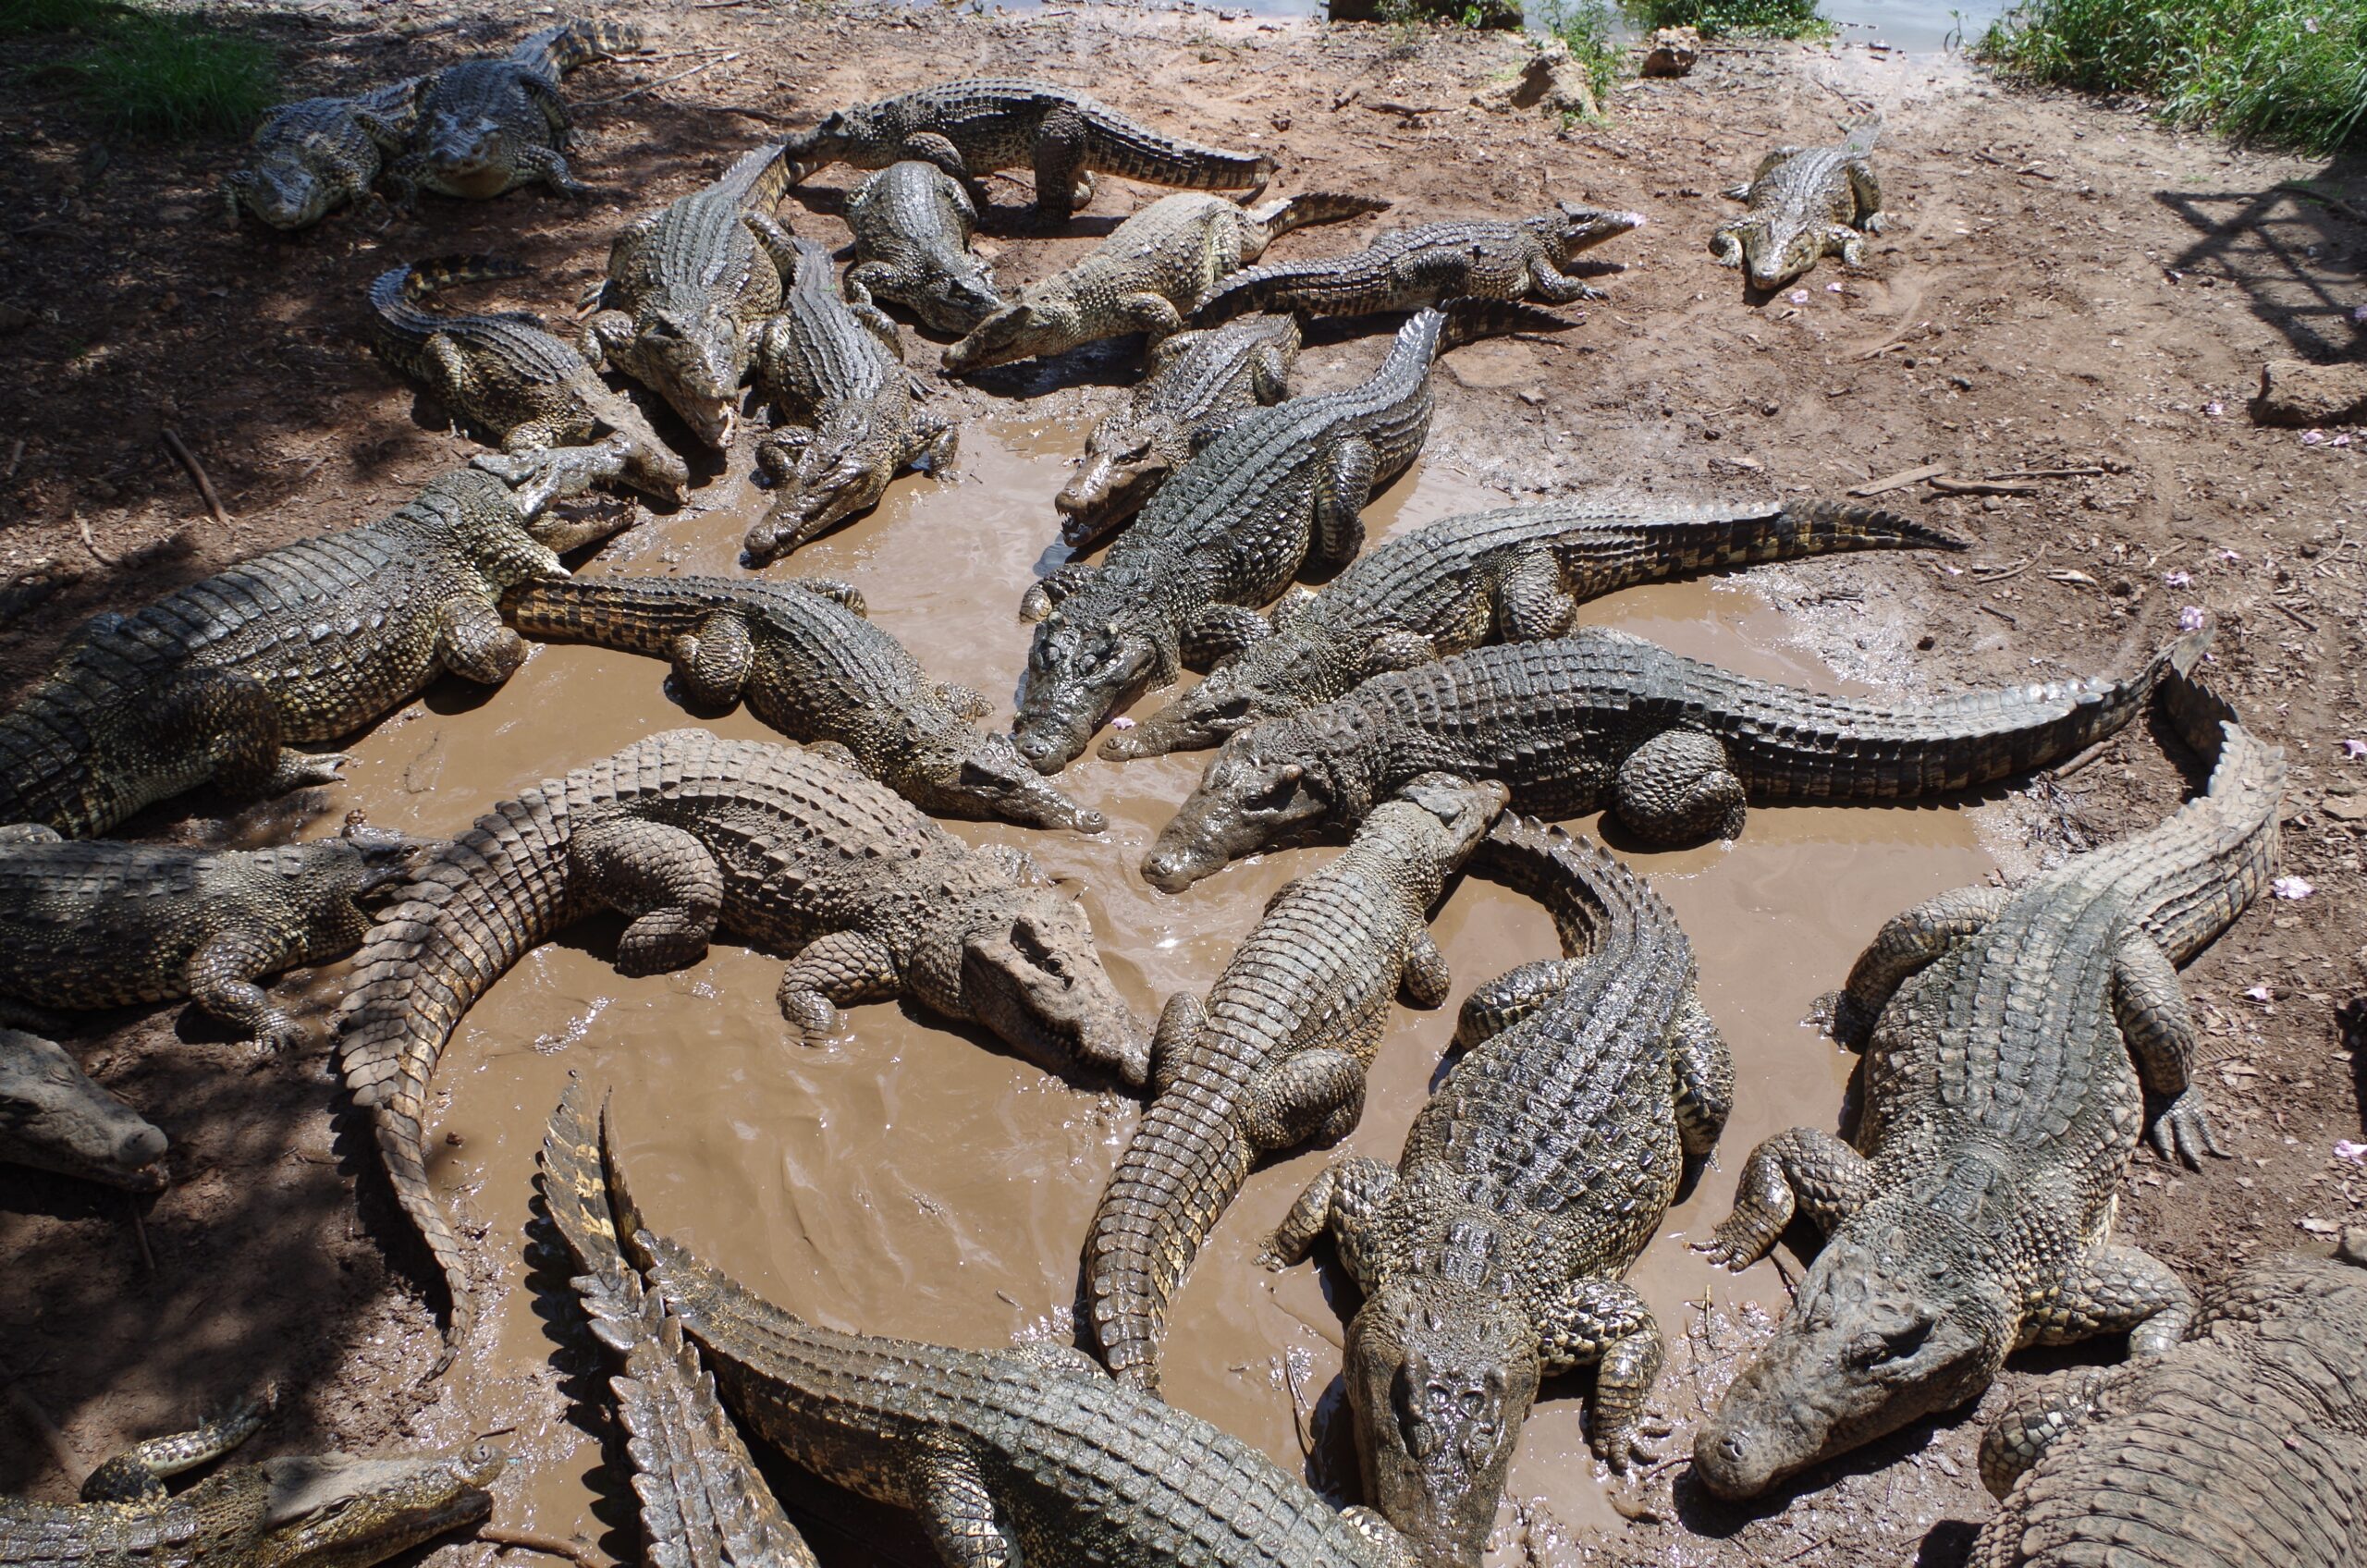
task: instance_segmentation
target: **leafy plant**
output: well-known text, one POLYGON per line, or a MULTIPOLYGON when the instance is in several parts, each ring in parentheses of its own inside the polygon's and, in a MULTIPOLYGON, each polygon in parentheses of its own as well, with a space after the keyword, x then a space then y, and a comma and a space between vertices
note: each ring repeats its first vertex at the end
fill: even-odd
POLYGON ((1707 39, 1735 33, 1790 39, 1824 36, 1833 31, 1831 22, 1819 12, 1816 0, 1621 0, 1622 9, 1637 27, 1648 29, 1674 26, 1695 26, 1707 39))
POLYGON ((1529 7, 1531 19, 1545 32, 1562 41, 1570 50, 1573 59, 1586 74, 1598 103, 1602 102, 1626 63, 1626 51, 1619 37, 1616 14, 1608 0, 1539 0, 1529 7))

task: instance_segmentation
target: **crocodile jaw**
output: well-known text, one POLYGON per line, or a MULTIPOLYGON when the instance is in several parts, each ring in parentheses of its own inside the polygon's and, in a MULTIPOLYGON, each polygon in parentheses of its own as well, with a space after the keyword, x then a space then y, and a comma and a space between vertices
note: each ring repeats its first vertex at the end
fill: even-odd
POLYGON ((481 1442, 462 1455, 447 1459, 356 1459, 342 1453, 264 1461, 269 1486, 265 1513, 276 1562, 376 1563, 446 1531, 485 1518, 492 1509, 487 1487, 507 1464, 506 1457, 495 1446, 481 1442))
POLYGON ((1104 815, 1080 806, 1059 790, 1023 758, 1009 735, 981 735, 961 754, 932 767, 927 790, 936 799, 926 803, 934 810, 977 815, 1034 827, 1098 833, 1108 827, 1104 815))
POLYGON ((1159 661, 1148 639, 1114 622, 1095 629, 1078 624, 1062 607, 1056 608, 1039 626, 1028 656, 1013 735, 1021 753, 1039 773, 1055 774, 1085 751, 1097 729, 1114 709, 1149 686, 1159 661))
POLYGON ((1015 891, 1004 911, 962 938, 961 1010, 1040 1064, 1062 1072, 1075 1066, 1117 1076, 1129 1087, 1140 1087, 1147 1079, 1149 1045, 1102 966, 1085 912, 1064 895, 1042 888, 1015 891))
POLYGON ((133 1191, 153 1192, 164 1189, 167 1181, 161 1162, 167 1149, 166 1135, 86 1076, 60 1047, 47 1040, 11 1029, 0 1029, 0 1159, 133 1191))
POLYGON ((943 352, 943 366, 948 374, 962 374, 1002 365, 1023 359, 1055 353, 1090 340, 1090 334, 1072 319, 1075 312, 1057 307, 1052 301, 1021 300, 992 313, 943 352))
POLYGON ((276 229, 290 231, 306 227, 325 217, 335 204, 335 195, 312 170, 293 162, 253 165, 233 186, 242 204, 257 220, 276 229))
POLYGON ((1159 834, 1141 870, 1146 881, 1160 890, 1177 894, 1243 856, 1285 845, 1331 815, 1331 805, 1316 778, 1302 763, 1260 756, 1253 734, 1235 737, 1211 760, 1198 786, 1159 834))

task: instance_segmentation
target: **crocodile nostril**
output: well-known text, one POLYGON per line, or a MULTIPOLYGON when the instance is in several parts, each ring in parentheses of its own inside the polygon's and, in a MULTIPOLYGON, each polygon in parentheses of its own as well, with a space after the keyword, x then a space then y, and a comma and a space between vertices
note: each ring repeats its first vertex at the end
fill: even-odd
POLYGON ((166 1134, 153 1126, 143 1126, 136 1131, 126 1134, 118 1145, 118 1158, 125 1165, 137 1167, 149 1164, 164 1157, 168 1145, 166 1134))

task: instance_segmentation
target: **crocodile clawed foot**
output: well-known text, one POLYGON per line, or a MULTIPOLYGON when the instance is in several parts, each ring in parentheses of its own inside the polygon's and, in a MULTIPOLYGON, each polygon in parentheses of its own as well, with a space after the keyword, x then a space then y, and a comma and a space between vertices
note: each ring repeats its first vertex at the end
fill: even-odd
POLYGON ((281 1054, 293 1050, 305 1041, 305 1030, 293 1019, 276 1011, 265 1018, 254 1033, 253 1041, 259 1057, 281 1054))
POLYGON ((2220 1158, 2230 1158, 2230 1151, 2222 1145, 2197 1089, 2190 1087, 2178 1096, 2156 1121, 2151 1137, 2162 1159, 2200 1170, 2204 1154, 2220 1158))
POLYGON ((779 999, 784 1019, 807 1047, 822 1047, 845 1037, 852 1031, 848 1016, 817 992, 783 993, 779 999))
POLYGON ((1702 1256, 1714 1266, 1737 1273, 1760 1259, 1766 1251, 1749 1227, 1730 1219, 1718 1226, 1711 1241, 1691 1243, 1691 1250, 1702 1256))
POLYGON ((270 782, 270 792, 280 793, 296 789, 336 784, 341 781, 341 769, 353 759, 344 753, 304 753, 289 751, 283 753, 270 782))

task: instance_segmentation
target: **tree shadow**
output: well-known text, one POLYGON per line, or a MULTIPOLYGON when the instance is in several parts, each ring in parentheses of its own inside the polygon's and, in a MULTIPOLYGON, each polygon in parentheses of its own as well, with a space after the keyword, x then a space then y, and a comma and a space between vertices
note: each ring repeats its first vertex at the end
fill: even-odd
POLYGON ((2262 191, 2162 190, 2154 199, 2196 232, 2197 238, 2167 263, 2170 272, 2220 280, 2243 291, 2254 317, 2278 332, 2302 359, 2329 361, 2367 350, 2367 322, 2355 313, 2367 251, 2367 224, 2354 194, 2367 180, 2367 154, 2341 153, 2308 180, 2283 182, 2262 191))

